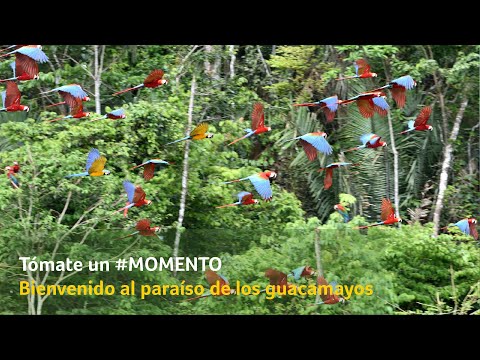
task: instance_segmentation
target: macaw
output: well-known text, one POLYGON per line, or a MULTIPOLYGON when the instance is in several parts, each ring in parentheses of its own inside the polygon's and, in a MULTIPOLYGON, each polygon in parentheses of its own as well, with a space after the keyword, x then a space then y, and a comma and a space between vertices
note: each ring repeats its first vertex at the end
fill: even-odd
POLYGON ((208 127, 208 123, 204 122, 203 122, 199 124, 190 132, 190 135, 178 140, 173 141, 166 144, 164 145, 169 145, 175 143, 187 140, 201 140, 207 138, 213 138, 214 134, 208 133, 207 134, 208 127))
POLYGON ((29 111, 29 106, 23 105, 20 104, 21 94, 16 83, 12 81, 8 81, 6 84, 6 90, 1 93, 2 99, 2 104, 3 106, 0 111, 12 112, 21 111, 29 111))
POLYGON ((406 100, 406 90, 412 90, 416 85, 416 83, 410 75, 406 75, 391 81, 386 85, 377 89, 370 91, 375 92, 385 89, 389 89, 394 100, 399 108, 403 108, 405 104, 406 100))
POLYGON ((427 131, 427 130, 431 131, 433 130, 433 126, 426 124, 430 117, 432 109, 430 106, 426 106, 422 108, 420 112, 417 116, 415 120, 410 120, 408 123, 408 129, 398 134, 405 134, 411 131, 427 131))
POLYGON ((87 176, 96 177, 112 174, 109 170, 104 169, 107 160, 105 156, 100 155, 99 149, 92 148, 89 153, 87 157, 86 166, 86 172, 68 175, 64 177, 67 178, 87 176))
POLYGON ((354 76, 349 76, 341 78, 337 78, 336 80, 342 80, 356 78, 370 78, 377 77, 377 73, 370 72, 371 68, 367 61, 363 59, 359 59, 354 62, 355 71, 356 75, 354 76))
POLYGON ((376 223, 364 226, 357 227, 356 229, 362 229, 374 226, 385 225, 391 225, 397 223, 401 223, 403 219, 395 217, 395 212, 390 200, 386 198, 382 199, 381 212, 381 222, 376 223))
POLYGON ((25 81, 39 78, 38 62, 43 63, 47 62, 48 58, 42 50, 40 45, 28 45, 19 48, 6 54, 1 55, 0 57, 11 56, 9 55, 15 54, 14 71, 14 77, 9 79, 0 80, 0 82, 11 80, 25 81))
POLYGON ((269 280, 270 285, 275 285, 277 290, 279 285, 282 289, 281 291, 283 294, 283 287, 287 287, 285 289, 285 293, 287 293, 290 288, 294 288, 298 287, 294 284, 290 283, 287 281, 288 275, 284 273, 274 269, 269 268, 265 271, 265 275, 269 280))
POLYGON ((151 159, 143 163, 130 168, 130 170, 132 170, 139 167, 144 166, 143 175, 144 179, 147 181, 153 178, 156 164, 161 169, 159 170, 165 169, 165 168, 172 163, 159 159, 151 159))
POLYGON ((126 115, 124 109, 120 108, 121 109, 114 110, 102 116, 102 117, 90 120, 90 122, 105 119, 109 119, 113 120, 122 119, 126 118, 126 115))
MULTIPOLYGON (((211 289, 213 285, 217 284, 219 293, 215 295, 208 290, 202 295, 190 298, 183 301, 190 301, 211 296, 225 296, 221 291, 224 286, 229 284, 228 279, 222 275, 215 272, 209 269, 205 270, 205 277, 211 289)), ((236 290, 232 287, 230 290, 230 295, 235 294, 236 290)))
POLYGON ((13 169, 9 166, 8 166, 3 170, 5 170, 7 178, 8 178, 11 184, 14 189, 18 189, 20 186, 20 184, 18 180, 14 175, 14 173, 13 169))
POLYGON ((320 285, 317 287, 320 296, 322 300, 321 302, 315 303, 315 305, 319 305, 323 304, 327 305, 339 303, 345 303, 346 301, 344 297, 335 294, 335 289, 337 284, 336 282, 332 282, 329 284, 323 276, 318 276, 317 281, 317 285, 320 285), (330 284, 331 288, 328 286, 330 284))
POLYGON ((78 98, 74 98, 74 104, 70 109, 70 114, 67 116, 59 117, 52 120, 47 121, 50 122, 55 122, 57 121, 71 118, 78 119, 89 117, 91 113, 89 112, 85 112, 83 108, 83 106, 82 99, 78 98))
POLYGON ((154 70, 147 76, 142 84, 141 84, 115 93, 111 95, 114 96, 131 91, 144 87, 149 88, 154 88, 168 84, 168 80, 164 79, 163 80, 164 72, 164 71, 159 69, 155 69, 157 70, 154 70))
POLYGON ((339 104, 345 105, 354 102, 356 102, 358 108, 361 115, 365 118, 371 118, 376 111, 380 116, 386 116, 390 107, 386 101, 386 96, 384 92, 378 91, 372 91, 370 92, 365 92, 346 100, 341 100, 339 104))
POLYGON ((333 96, 329 97, 316 102, 311 103, 295 104, 292 106, 297 106, 320 107, 323 111, 326 117, 327 122, 331 122, 334 120, 335 114, 338 108, 338 104, 340 103, 337 94, 333 96))
POLYGON ((11 166, 12 171, 16 174, 20 172, 20 166, 18 162, 16 161, 14 161, 13 164, 13 166, 11 166))
POLYGON ((386 147, 387 143, 381 140, 381 137, 375 134, 371 133, 367 133, 360 136, 360 142, 362 142, 362 145, 343 151, 346 152, 358 150, 366 148, 371 148, 386 147))
POLYGON ((135 227, 136 231, 128 235, 118 238, 117 238, 113 240, 118 240, 133 236, 137 234, 143 236, 156 236, 160 238, 158 234, 161 230, 160 226, 151 227, 150 222, 148 219, 142 219, 137 222, 135 227))
POLYGON ((124 217, 127 217, 128 209, 134 206, 136 207, 140 207, 144 205, 149 205, 153 202, 150 200, 146 200, 146 194, 140 186, 136 186, 132 183, 128 181, 123 181, 123 185, 125 190, 127 194, 128 202, 127 200, 126 206, 114 212, 119 212, 124 211, 124 217))
POLYGON ((327 165, 325 168, 321 168, 316 171, 319 172, 325 170, 326 174, 324 180, 324 189, 327 190, 330 188, 333 182, 333 169, 338 168, 342 166, 346 166, 350 165, 354 166, 358 166, 360 164, 356 164, 344 162, 335 162, 337 163, 332 163, 327 165))
POLYGON ((478 240, 478 232, 476 228, 477 220, 474 218, 466 218, 462 220, 461 220, 454 224, 449 225, 441 229, 447 229, 448 227, 457 226, 463 233, 467 235, 471 235, 475 240, 478 240))
POLYGON ((220 206, 216 206, 216 208, 222 208, 236 206, 241 205, 245 205, 258 204, 259 202, 258 200, 253 198, 253 194, 249 192, 244 191, 237 193, 238 198, 238 202, 237 202, 230 204, 220 206))
POLYGON ((75 107, 78 100, 83 101, 89 101, 90 99, 87 94, 84 90, 81 85, 77 84, 70 84, 55 88, 45 92, 40 93, 45 94, 52 92, 57 91, 64 100, 64 101, 49 105, 47 107, 57 106, 58 105, 67 104, 70 108, 75 107))
POLYGON ((246 180, 250 180, 256 190, 262 198, 263 200, 267 201, 271 200, 273 195, 270 183, 271 180, 276 179, 277 173, 273 171, 268 170, 266 171, 251 175, 247 177, 230 181, 224 182, 222 184, 227 184, 246 180))
POLYGON ((264 108, 262 103, 256 102, 253 107, 251 115, 252 122, 251 123, 251 128, 244 130, 247 134, 242 137, 230 142, 227 146, 231 145, 241 140, 249 137, 253 135, 257 135, 262 133, 271 131, 271 127, 265 127, 264 122, 264 108))
POLYGON ((284 142, 296 140, 299 140, 299 142, 302 146, 307 156, 310 161, 314 161, 317 156, 317 150, 324 154, 328 155, 332 154, 333 150, 329 143, 326 141, 327 135, 325 132, 319 131, 305 134, 294 138, 285 140, 284 142))
POLYGON ((347 211, 343 205, 341 204, 337 204, 335 205, 334 206, 334 210, 336 210, 343 218, 345 223, 349 222, 350 218, 347 211))
POLYGON ((315 270, 312 267, 308 266, 301 266, 291 271, 288 275, 289 276, 293 276, 293 277, 296 281, 300 280, 301 277, 305 277, 306 278, 310 277, 315 274, 315 270))

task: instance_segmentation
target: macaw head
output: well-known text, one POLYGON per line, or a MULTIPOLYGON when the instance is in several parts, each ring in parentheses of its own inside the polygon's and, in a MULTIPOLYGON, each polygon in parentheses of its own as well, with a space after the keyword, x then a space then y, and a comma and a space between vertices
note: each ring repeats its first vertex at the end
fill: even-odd
POLYGON ((427 125, 427 129, 430 131, 433 131, 433 126, 429 125, 427 125))
POLYGON ((39 79, 39 75, 37 73, 35 76, 34 74, 33 80, 38 80, 39 79))
POLYGON ((398 221, 400 223, 402 223, 402 220, 399 216, 398 221))
POLYGON ((146 205, 148 205, 146 206, 151 205, 152 201, 153 200, 146 200, 146 205))
POLYGON ((11 167, 10 166, 6 166, 4 170, 7 171, 11 170, 11 167))
POLYGON ((86 102, 84 101, 89 101, 90 100, 89 96, 84 96, 86 97, 82 98, 82 101, 86 102))
POLYGON ((42 45, 37 45, 37 48, 40 50, 42 50, 42 45))
POLYGON ((379 75, 376 73, 371 73, 372 75, 372 77, 376 77, 379 75))
POLYGON ((84 117, 89 117, 91 113, 89 112, 85 112, 84 115, 84 117))
POLYGON ((214 134, 210 133, 207 133, 206 136, 206 138, 213 138, 214 134))
POLYGON ((104 175, 109 175, 112 173, 108 170, 104 169, 103 172, 104 175))
POLYGON ((257 199, 255 199, 253 200, 254 204, 258 204, 259 202, 259 200, 257 199))
POLYGON ((477 220, 475 218, 471 218, 470 221, 472 224, 477 224, 477 220))
POLYGON ((387 143, 385 142, 383 142, 382 145, 382 147, 387 147, 387 143))
POLYGON ((126 118, 126 116, 127 115, 123 114, 121 115, 120 116, 121 120, 122 119, 126 118))
POLYGON ((271 127, 267 127, 267 131, 271 131, 271 127))
POLYGON ((159 233, 161 231, 161 227, 159 226, 157 226, 153 228, 155 233, 159 233))
POLYGON ((341 297, 339 299, 339 303, 346 304, 346 302, 345 298, 341 297))
POLYGON ((168 84, 168 80, 166 79, 160 79, 160 81, 159 79, 160 85, 167 85, 168 84))
POLYGON ((334 207, 334 210, 338 210, 338 205, 334 205, 333 209, 334 207))
POLYGON ((30 109, 29 106, 23 106, 23 111, 29 112, 30 109))
POLYGON ((273 171, 269 171, 269 174, 268 175, 270 179, 276 179, 277 175, 277 173, 273 171))

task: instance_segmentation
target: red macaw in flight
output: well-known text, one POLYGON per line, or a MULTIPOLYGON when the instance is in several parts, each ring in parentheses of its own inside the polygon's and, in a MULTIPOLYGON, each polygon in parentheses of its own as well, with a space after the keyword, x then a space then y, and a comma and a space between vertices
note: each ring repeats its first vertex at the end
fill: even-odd
POLYGON ((391 81, 386 85, 377 89, 372 90, 371 92, 376 92, 385 89, 389 89, 394 100, 399 108, 403 108, 405 104, 406 100, 406 90, 412 90, 416 85, 416 83, 410 75, 406 75, 391 81))
MULTIPOLYGON (((205 277, 210 287, 210 288, 217 283, 219 294, 212 294, 209 289, 202 295, 184 300, 185 301, 190 301, 211 296, 225 296, 221 291, 224 286, 229 284, 228 279, 222 275, 215 272, 209 269, 205 270, 205 277)), ((236 290, 231 287, 229 295, 235 294, 236 290)))
POLYGON ((9 179, 11 185, 14 189, 18 189, 20 186, 20 184, 18 180, 15 176, 15 173, 11 166, 6 166, 4 170, 5 170, 7 178, 9 179))
POLYGON ((269 280, 270 285, 276 286, 276 289, 278 289, 278 285, 282 290, 279 291, 283 292, 287 293, 289 289, 298 287, 296 285, 287 281, 288 277, 288 275, 284 273, 274 269, 269 268, 265 271, 265 275, 269 280), (284 287, 286 287, 284 292, 284 287))
POLYGON ((337 78, 336 80, 343 80, 357 78, 370 78, 377 77, 377 73, 370 72, 371 68, 367 61, 363 59, 359 59, 354 62, 355 71, 356 75, 354 76, 349 76, 341 78, 337 78))
POLYGON ((14 71, 14 75, 13 78, 6 79, 4 80, 0 80, 2 82, 10 80, 25 81, 39 78, 39 74, 38 63, 44 63, 48 61, 48 58, 42 50, 40 45, 28 45, 19 48, 6 54, 1 55, 0 57, 5 57, 10 55, 15 54, 15 61, 12 67, 14 71))
POLYGON ((350 218, 346 209, 342 204, 338 204, 334 205, 334 210, 336 210, 343 218, 345 223, 349 222, 350 218))
POLYGON ((11 112, 24 111, 28 111, 30 110, 29 106, 23 105, 20 104, 21 96, 21 92, 20 92, 16 83, 12 81, 8 81, 6 84, 6 90, 1 93, 3 107, 0 110, 1 111, 11 112))
POLYGON ((138 235, 136 234, 143 236, 156 236, 160 238, 158 234, 161 230, 160 226, 151 227, 150 221, 147 219, 142 219, 137 222, 135 227, 136 231, 132 233, 122 237, 114 239, 114 240, 118 240, 126 238, 131 236, 138 235))
POLYGON ((90 99, 85 91, 80 84, 70 84, 58 87, 42 93, 40 94, 46 94, 52 92, 57 91, 64 100, 64 101, 52 104, 47 106, 46 108, 59 105, 66 104, 71 108, 75 106, 78 100, 85 101, 89 101, 90 99))
POLYGON ((341 102, 341 99, 339 102, 337 94, 333 96, 329 97, 316 102, 310 103, 295 104, 292 106, 320 107, 323 111, 326 117, 327 122, 332 122, 334 119, 338 106, 341 102))
POLYGON ((16 161, 14 161, 13 164, 13 166, 11 166, 12 170, 14 173, 15 174, 19 173, 20 171, 20 166, 18 162, 16 161))
POLYGON ((168 165, 172 164, 172 163, 159 159, 151 159, 141 164, 135 166, 130 169, 131 170, 142 166, 144 167, 143 174, 144 179, 147 181, 153 178, 155 170, 155 166, 159 166, 160 170, 165 169, 168 165))
POLYGON ((151 205, 152 201, 146 199, 146 194, 140 186, 136 186, 132 183, 128 181, 123 181, 123 185, 128 199, 126 206, 114 212, 119 212, 124 211, 124 217, 127 217, 128 209, 134 206, 136 207, 140 207, 144 205, 151 205))
POLYGON ((163 79, 164 73, 164 71, 159 69, 155 69, 157 70, 154 70, 147 76, 142 84, 129 88, 122 90, 111 95, 113 95, 113 96, 117 95, 145 87, 148 88, 156 88, 160 86, 167 85, 169 80, 163 79))
POLYGON ((408 123, 408 129, 398 134, 405 134, 411 131, 431 131, 433 130, 433 126, 426 124, 429 119, 431 114, 432 109, 430 106, 426 106, 421 109, 419 114, 418 115, 415 120, 410 120, 408 123))
POLYGON ((463 233, 467 235, 471 235, 475 240, 478 240, 478 232, 476 228, 477 220, 474 218, 466 218, 461 220, 454 224, 449 225, 441 229, 447 229, 448 227, 457 226, 463 233))
POLYGON ((248 180, 252 183, 255 189, 259 194, 263 200, 267 201, 271 200, 273 195, 272 190, 269 182, 277 177, 277 173, 273 171, 267 170, 268 171, 258 173, 247 177, 230 181, 224 182, 222 184, 226 184, 248 180))
POLYGON ((317 157, 317 150, 324 154, 328 155, 332 154, 333 150, 329 143, 326 141, 327 135, 325 132, 319 131, 305 134, 294 138, 285 140, 284 142, 296 140, 299 140, 299 142, 302 146, 308 159, 313 162, 317 157))
POLYGON ((207 138, 213 138, 214 134, 208 133, 207 134, 208 127, 208 123, 204 122, 203 122, 199 124, 190 132, 190 135, 180 139, 170 142, 164 145, 169 145, 175 143, 187 140, 201 140, 207 138))
POLYGON ((80 177, 85 176, 96 177, 108 175, 112 173, 108 170, 104 169, 107 160, 105 156, 101 155, 98 149, 92 148, 87 157, 86 166, 86 172, 78 173, 65 176, 65 178, 80 177))
POLYGON ((310 266, 301 266, 291 271, 288 275, 289 276, 293 276, 293 277, 296 281, 301 280, 299 279, 303 277, 306 278, 313 276, 315 274, 315 270, 310 266))
POLYGON ((223 208, 227 207, 249 205, 254 204, 258 204, 259 202, 258 200, 253 198, 253 194, 249 192, 243 191, 237 194, 238 198, 238 201, 234 203, 220 206, 216 206, 216 208, 223 208))
POLYGON ((361 115, 365 118, 372 118, 376 111, 380 116, 386 116, 390 107, 386 101, 386 96, 384 92, 378 91, 371 91, 362 93, 347 100, 341 100, 341 104, 345 105, 354 102, 356 102, 358 108, 361 115))
POLYGON ((318 276, 317 281, 317 285, 322 286, 318 288, 319 294, 322 300, 322 301, 314 305, 319 305, 323 304, 327 305, 339 303, 344 303, 347 301, 343 297, 335 294, 335 289, 337 284, 336 282, 332 282, 329 284, 323 276, 318 276))
POLYGON ((104 119, 108 119, 115 120, 122 119, 126 118, 125 110, 121 108, 120 109, 114 110, 102 116, 102 117, 90 120, 91 121, 95 121, 104 119))
POLYGON ((381 212, 381 222, 376 223, 364 226, 357 227, 356 229, 362 229, 374 226, 385 225, 391 225, 397 223, 401 223, 403 219, 395 217, 395 212, 390 200, 386 198, 382 199, 381 212))
POLYGON ((338 168, 344 166, 352 165, 353 166, 357 166, 360 164, 356 164, 344 162, 335 162, 337 163, 332 163, 327 165, 325 168, 321 168, 316 171, 319 172, 325 170, 326 174, 324 180, 324 189, 327 190, 330 188, 333 182, 333 169, 338 168))
POLYGON ((266 127, 264 123, 264 108, 262 103, 256 102, 253 107, 251 115, 252 122, 251 123, 251 128, 244 130, 247 134, 242 137, 230 142, 227 146, 231 145, 241 140, 249 137, 253 135, 257 135, 263 133, 271 131, 271 127, 266 127))
POLYGON ((345 150, 344 152, 348 152, 362 149, 367 148, 371 148, 386 147, 387 143, 381 140, 381 137, 375 134, 371 133, 367 133, 360 136, 360 141, 363 144, 356 147, 345 150))

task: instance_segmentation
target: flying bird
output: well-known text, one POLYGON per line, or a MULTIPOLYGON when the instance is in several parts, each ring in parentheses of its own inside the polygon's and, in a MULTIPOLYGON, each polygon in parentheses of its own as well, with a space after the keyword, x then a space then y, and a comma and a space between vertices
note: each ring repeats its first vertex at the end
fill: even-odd
POLYGON ((349 222, 350 218, 346 209, 342 204, 338 204, 334 205, 334 210, 336 210, 343 218, 345 223, 349 222))
POLYGON ((432 108, 428 106, 423 107, 420 112, 417 116, 415 120, 410 120, 408 123, 408 129, 398 134, 405 134, 411 131, 431 131, 433 130, 433 126, 426 124, 429 119, 431 114, 432 108))
POLYGON ((291 271, 288 275, 289 276, 293 276, 293 277, 296 281, 301 280, 299 279, 303 277, 306 278, 310 277, 315 274, 315 270, 312 267, 308 266, 301 266, 291 271))
POLYGON ((323 276, 318 276, 317 281, 319 294, 322 300, 321 302, 315 303, 315 305, 319 305, 323 304, 328 305, 339 303, 345 303, 346 299, 341 296, 335 294, 335 289, 337 284, 336 282, 332 282, 329 284, 323 276))
POLYGON ((386 147, 387 143, 381 140, 381 137, 375 134, 371 133, 367 133, 360 136, 360 142, 363 144, 356 147, 345 150, 344 152, 348 152, 362 149, 367 148, 371 148, 386 147))
POLYGON ((230 142, 227 146, 231 145, 241 140, 249 137, 253 135, 257 135, 262 133, 271 131, 271 127, 265 127, 264 120, 264 108, 262 103, 256 102, 253 107, 251 115, 252 122, 251 123, 251 128, 245 130, 246 134, 242 137, 230 142))
POLYGON ((249 192, 244 191, 237 193, 238 199, 238 201, 234 203, 220 206, 216 206, 216 208, 222 208, 236 206, 241 205, 241 206, 245 205, 258 204, 259 202, 258 200, 253 198, 253 194, 249 192))
POLYGON ((44 63, 48 61, 48 58, 42 50, 40 45, 27 45, 5 54, 1 55, 0 58, 3 57, 9 56, 13 54, 15 55, 14 69, 14 77, 9 79, 0 80, 0 82, 11 80, 25 81, 39 78, 39 74, 38 63, 44 63))
POLYGON ((70 107, 70 114, 66 116, 56 118, 52 120, 47 121, 50 122, 55 122, 61 120, 72 118, 77 119, 81 119, 87 117, 89 117, 91 113, 89 112, 84 111, 83 106, 82 100, 78 98, 75 98, 73 107, 70 107))
POLYGON ((164 169, 172 163, 159 159, 151 159, 141 164, 135 166, 130 169, 131 170, 142 166, 144 167, 143 172, 143 176, 146 181, 147 181, 153 178, 156 165, 160 170, 164 169))
POLYGON ((403 108, 405 104, 406 100, 406 90, 412 90, 416 85, 416 83, 410 75, 406 75, 391 81, 386 85, 377 89, 370 91, 375 92, 385 89, 389 89, 394 100, 399 108, 403 108))
POLYGON ((146 194, 140 186, 136 186, 132 183, 128 181, 123 181, 123 185, 128 199, 126 206, 114 212, 119 212, 124 211, 124 217, 127 217, 128 209, 134 206, 136 207, 140 207, 144 205, 151 205, 152 201, 146 199, 146 194))
MULTIPOLYGON (((205 277, 211 289, 213 285, 217 284, 219 293, 217 294, 212 294, 210 290, 208 290, 201 295, 196 297, 190 298, 183 301, 190 301, 211 296, 224 296, 221 290, 227 285, 230 286, 227 278, 222 275, 215 272, 209 269, 205 270, 205 277)), ((235 294, 236 290, 231 287, 229 295, 235 294)))
POLYGON ((85 101, 89 101, 90 99, 85 91, 80 84, 71 84, 67 85, 61 86, 42 93, 40 94, 45 94, 57 91, 64 101, 52 104, 47 106, 46 108, 59 105, 66 104, 71 108, 75 106, 78 100, 85 101))
POLYGON ((357 166, 360 164, 356 164, 344 162, 335 162, 337 163, 332 163, 327 165, 325 168, 321 168, 316 171, 319 172, 325 170, 326 174, 324 180, 324 189, 327 190, 330 188, 333 182, 333 169, 338 168, 344 166, 352 165, 353 166, 357 166))
POLYGON ((142 219, 137 222, 135 227, 136 231, 132 233, 122 237, 114 239, 114 240, 118 240, 126 238, 131 236, 138 235, 136 234, 143 236, 155 236, 159 237, 158 234, 161 230, 160 226, 151 227, 150 220, 146 219, 142 219))
POLYGON ((337 78, 336 80, 343 80, 357 78, 370 78, 377 77, 377 73, 375 73, 371 72, 371 68, 367 61, 363 59, 359 59, 354 62, 355 71, 356 75, 354 76, 349 76, 341 78, 337 78))
POLYGON ((0 111, 12 112, 23 111, 28 111, 30 110, 29 106, 23 105, 20 104, 21 96, 21 92, 20 92, 16 83, 12 81, 8 81, 6 84, 6 90, 1 93, 2 99, 2 104, 3 106, 0 111))
POLYGON ((476 228, 477 220, 474 218, 466 218, 461 220, 454 224, 449 225, 441 229, 446 229, 449 227, 455 226, 459 228, 463 233, 467 235, 471 235, 475 240, 478 240, 478 232, 476 228))
POLYGON ((271 180, 276 179, 277 173, 273 171, 267 170, 267 171, 254 174, 250 176, 243 178, 225 182, 222 184, 226 184, 248 180, 252 183, 255 189, 259 194, 263 200, 267 201, 271 200, 273 195, 270 183, 271 180))
POLYGON ((381 91, 372 91, 370 92, 365 92, 346 100, 342 100, 340 103, 344 105, 354 102, 356 102, 358 108, 361 115, 365 118, 372 118, 376 111, 380 116, 386 116, 390 107, 386 101, 386 95, 381 91))
POLYGON ((20 172, 20 166, 18 162, 16 161, 14 161, 13 164, 13 166, 11 166, 12 172, 13 170, 14 174, 16 174, 20 172))
POLYGON ((381 222, 376 223, 364 226, 357 227, 356 229, 362 229, 374 226, 385 225, 391 225, 397 223, 401 223, 403 219, 395 217, 395 212, 390 200, 386 198, 382 199, 381 212, 381 222))
POLYGON ((87 157, 86 166, 86 172, 78 173, 65 176, 65 178, 79 177, 86 176, 97 177, 112 174, 109 170, 104 169, 107 160, 105 156, 101 155, 98 149, 92 148, 89 153, 87 157))
POLYGON ((338 105, 340 102, 337 95, 336 95, 329 97, 316 102, 310 103, 295 104, 292 106, 300 106, 305 107, 303 106, 312 107, 320 107, 323 111, 326 117, 327 122, 331 122, 334 120, 335 114, 338 108, 338 105))
POLYGON ((317 150, 324 154, 328 155, 332 154, 333 150, 329 143, 328 143, 326 139, 328 135, 324 132, 319 131, 305 134, 294 138, 285 140, 284 142, 296 140, 299 140, 299 142, 302 146, 308 159, 313 162, 317 157, 317 150))
POLYGON ((214 134, 208 133, 207 134, 208 127, 208 123, 204 122, 203 122, 199 124, 190 132, 190 135, 185 137, 166 144, 164 145, 169 145, 175 143, 187 140, 201 140, 207 138, 213 138, 214 134))
POLYGON ((287 281, 288 275, 284 273, 274 269, 269 268, 265 271, 265 275, 269 280, 270 285, 277 286, 277 290, 279 286, 282 290, 276 292, 283 292, 287 293, 290 288, 294 288, 298 287, 294 284, 290 283, 287 281))
POLYGON ((18 180, 15 176, 14 174, 15 174, 12 168, 13 167, 8 166, 3 170, 5 170, 7 178, 9 179, 11 185, 14 189, 18 189, 20 186, 20 184, 18 180))
POLYGON ((131 91, 142 88, 142 87, 151 88, 155 88, 168 84, 168 80, 164 79, 163 78, 164 74, 164 70, 156 69, 151 72, 145 79, 143 83, 134 87, 125 89, 115 93, 111 95, 114 96, 131 91))

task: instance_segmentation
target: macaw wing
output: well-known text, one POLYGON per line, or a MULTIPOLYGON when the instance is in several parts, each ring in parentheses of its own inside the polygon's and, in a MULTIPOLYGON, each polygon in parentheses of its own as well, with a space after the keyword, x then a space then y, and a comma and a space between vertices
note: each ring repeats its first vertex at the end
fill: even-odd
POLYGON ((333 182, 333 168, 327 168, 326 171, 324 181, 324 189, 327 190, 330 188, 333 182))
POLYGON ((415 122, 414 120, 410 120, 410 122, 409 120, 407 124, 408 128, 408 129, 412 130, 415 129, 415 122))
POLYGON ((262 103, 258 102, 256 102, 253 106, 251 117, 252 118, 251 127, 252 130, 256 130, 257 128, 265 126, 264 125, 264 108, 262 103))
POLYGON ((150 221, 147 219, 141 219, 143 220, 139 220, 136 225, 136 230, 141 231, 146 231, 150 230, 150 221))
POLYGON ((210 286, 214 285, 217 281, 221 282, 219 283, 220 287, 221 287, 226 284, 228 284, 228 281, 224 278, 215 272, 209 269, 208 268, 205 272, 205 277, 207 281, 210 286))
POLYGON ((44 63, 48 61, 48 58, 44 52, 36 46, 34 45, 32 46, 25 46, 20 48, 16 50, 16 53, 22 54, 27 56, 31 58, 37 62, 44 63))
POLYGON ((75 97, 71 94, 68 92, 63 91, 59 91, 59 93, 67 105, 69 107, 70 111, 76 107, 79 100, 79 99, 75 97))
POLYGON ((6 107, 8 107, 14 105, 20 105, 20 100, 21 94, 16 83, 12 81, 7 81, 6 86, 6 94, 5 103, 6 107))
POLYGON ((150 162, 144 165, 143 176, 146 181, 147 181, 153 178, 154 174, 155 166, 155 164, 150 162))
POLYGON ((136 186, 135 189, 132 203, 136 203, 145 199, 146 198, 146 194, 143 189, 139 186, 136 186))
POLYGON ((383 198, 382 200, 381 209, 381 217, 382 221, 386 221, 388 219, 393 216, 395 216, 395 213, 392 205, 390 200, 388 199, 383 198))
POLYGON ((95 148, 92 148, 89 153, 87 157, 86 165, 86 169, 88 172, 94 162, 101 157, 99 150, 95 148))
POLYGON ((5 107, 6 97, 6 91, 2 91, 1 93, 2 101, 2 107, 5 108, 6 106, 5 107))
POLYGON ((26 74, 33 78, 36 74, 37 76, 39 72, 38 64, 35 60, 28 56, 21 53, 16 53, 15 68, 15 72, 19 75, 26 74))
POLYGON ((379 137, 377 137, 377 135, 372 133, 368 133, 360 136, 360 142, 364 145, 365 145, 369 142, 373 145, 377 140, 378 142, 379 137))
POLYGON ((103 171, 107 160, 105 156, 100 156, 99 158, 95 159, 88 171, 91 175, 91 173, 96 173, 101 172, 103 171))
POLYGON ((121 109, 117 109, 110 112, 109 114, 115 116, 120 116, 125 115, 125 112, 123 108, 119 108, 121 109))
POLYGON ((314 161, 316 159, 317 155, 317 149, 311 144, 305 140, 301 139, 299 139, 299 141, 303 148, 307 156, 307 157, 310 161, 314 161))
POLYGON ((332 148, 325 138, 319 133, 309 133, 304 135, 300 136, 300 139, 302 139, 314 146, 316 149, 324 154, 329 155, 331 154, 333 150, 332 148))
POLYGON ((325 104, 326 108, 327 108, 332 112, 336 112, 338 108, 338 97, 339 96, 336 95, 320 100, 320 104, 321 103, 325 104))
POLYGON ((374 111, 375 111, 381 116, 386 116, 388 112, 389 106, 385 99, 382 97, 376 97, 372 99, 374 106, 374 111))
POLYGON ((270 184, 269 178, 265 178, 258 174, 256 174, 249 177, 248 177, 251 182, 256 190, 264 200, 269 201, 272 197, 272 190, 270 184))
POLYGON ((306 266, 301 266, 291 271, 295 280, 298 281, 300 279, 303 272, 306 266))
POLYGON ((398 107, 399 108, 403 108, 406 102, 406 91, 404 87, 399 87, 393 86, 395 87, 390 88, 390 90, 392 97, 396 103, 398 107))
POLYGON ((338 204, 336 205, 338 210, 341 211, 345 212, 345 213, 347 212, 344 206, 340 204, 338 204))
POLYGON ((319 294, 321 298, 324 302, 331 298, 333 295, 333 289, 327 286, 329 285, 329 284, 323 276, 319 276, 318 278, 317 276, 317 285, 321 286, 319 287, 318 288, 319 294))
POLYGON ((468 219, 464 219, 460 221, 459 221, 453 225, 457 226, 464 234, 470 235, 470 229, 468 221, 468 219))
POLYGON ((243 191, 239 193, 238 192, 238 197, 240 202, 243 204, 249 201, 253 200, 253 194, 249 192, 243 191))
POLYGON ((164 75, 164 71, 160 69, 155 69, 157 70, 154 70, 146 77, 144 81, 144 85, 146 85, 150 83, 156 82, 161 79, 162 79, 164 75))
POLYGON ((265 277, 269 278, 270 284, 271 285, 275 285, 286 286, 287 284, 287 276, 286 274, 274 269, 270 269, 265 270, 265 277))
POLYGON ((204 122, 203 122, 199 124, 191 131, 190 136, 192 136, 204 134, 207 132, 208 128, 208 123, 204 122))
POLYGON ((125 190, 127 194, 128 201, 131 203, 135 202, 133 201, 136 188, 134 184, 128 181, 123 181, 123 185, 125 190))
POLYGON ((13 74, 14 79, 16 76, 16 61, 14 61, 10 63, 10 67, 12 68, 13 74))
POLYGON ((62 91, 71 94, 73 97, 81 99, 88 96, 88 94, 84 91, 80 85, 76 84, 70 84, 64 86, 58 87, 51 90, 52 91, 62 91))
POLYGON ((391 83, 396 84, 403 87, 407 90, 410 90, 414 88, 416 84, 416 83, 410 75, 406 75, 396 79, 392 80, 391 83))
POLYGON ((83 112, 83 100, 82 102, 81 98, 74 98, 74 101, 71 107, 70 108, 70 115, 74 116, 73 115, 83 112))
POLYGON ((360 98, 356 100, 356 101, 360 114, 365 118, 371 118, 374 114, 374 109, 373 102, 369 99, 364 99, 360 98))
POLYGON ((470 235, 474 237, 475 240, 478 240, 478 233, 476 228, 476 224, 472 223, 469 223, 469 225, 470 235))
POLYGON ((418 115, 415 120, 414 125, 415 126, 425 125, 431 115, 432 108, 430 106, 427 106, 423 107, 418 115))
POLYGON ((365 73, 369 73, 370 71, 370 66, 367 62, 367 61, 363 59, 358 59, 360 60, 356 60, 354 64, 356 72, 356 75, 361 75, 365 73))

